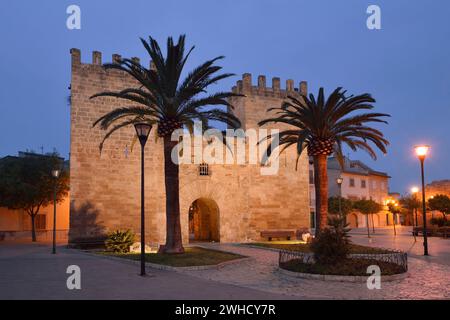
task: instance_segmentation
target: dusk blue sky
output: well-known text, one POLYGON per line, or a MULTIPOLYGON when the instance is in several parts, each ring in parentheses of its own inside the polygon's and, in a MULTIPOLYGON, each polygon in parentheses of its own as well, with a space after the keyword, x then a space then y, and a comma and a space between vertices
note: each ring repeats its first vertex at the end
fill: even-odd
POLYGON ((207 59, 223 54, 227 58, 221 62, 227 72, 232 72, 238 75, 212 89, 229 89, 244 72, 253 73, 254 83, 258 74, 265 74, 269 80, 274 76, 281 77, 283 86, 287 78, 308 81, 310 91, 316 93, 321 85, 329 92, 339 85, 355 94, 369 92, 375 97, 377 110, 393 115, 388 126, 381 126, 391 143, 388 155, 382 156, 374 163, 364 152, 350 153, 351 159, 361 159, 378 171, 387 171, 392 177, 391 191, 405 192, 413 185, 419 183, 419 164, 413 153, 413 145, 425 142, 433 147, 426 167, 427 181, 450 178, 448 167, 450 163, 449 123, 450 115, 450 0, 418 1, 396 0, 383 1, 341 0, 318 1, 314 0, 263 0, 127 1, 39 1, 3 0, 0 7, 0 157, 28 149, 49 152, 56 148, 63 156, 68 157, 70 138, 70 121, 68 101, 70 78, 70 47, 81 48, 83 62, 90 62, 93 50, 102 51, 104 63, 109 61, 114 52, 127 57, 136 56, 148 60, 138 38, 150 35, 164 43, 169 35, 187 34, 187 44, 197 46, 187 66, 192 68, 207 59), (380 5, 382 14, 382 30, 368 30, 366 26, 366 10, 369 4, 380 5), (68 30, 66 26, 66 9, 71 3, 81 6, 82 30, 68 30))

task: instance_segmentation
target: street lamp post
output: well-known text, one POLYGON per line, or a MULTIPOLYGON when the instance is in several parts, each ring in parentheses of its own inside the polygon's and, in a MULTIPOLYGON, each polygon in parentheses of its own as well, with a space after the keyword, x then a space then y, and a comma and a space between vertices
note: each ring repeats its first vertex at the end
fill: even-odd
POLYGON ((135 126, 136 133, 141 145, 141 253, 140 262, 141 270, 140 275, 144 277, 146 273, 145 270, 145 212, 144 189, 144 148, 151 130, 152 126, 147 123, 137 123, 133 126, 135 126))
POLYGON ((425 159, 430 147, 425 145, 419 145, 421 146, 416 146, 415 149, 416 154, 420 161, 421 167, 422 192, 423 226, 423 237, 424 255, 427 256, 428 254, 428 243, 427 239, 426 218, 426 209, 425 188, 424 167, 424 163, 425 159))
POLYGON ((55 169, 53 170, 52 171, 52 175, 54 179, 54 205, 53 224, 53 239, 52 254, 56 254, 56 213, 57 189, 57 181, 60 174, 60 170, 59 169, 55 169))
POLYGON ((339 214, 342 219, 342 206, 341 202, 342 194, 342 187, 343 179, 342 177, 338 177, 336 180, 337 185, 338 183, 339 193, 339 214))

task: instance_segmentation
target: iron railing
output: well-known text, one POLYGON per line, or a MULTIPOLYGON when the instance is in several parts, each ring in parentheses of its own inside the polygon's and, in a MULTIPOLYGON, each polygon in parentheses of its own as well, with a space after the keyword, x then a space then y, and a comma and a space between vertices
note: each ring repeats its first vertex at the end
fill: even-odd
MULTIPOLYGON (((351 258, 357 258, 362 259, 373 260, 395 264, 401 267, 405 272, 408 270, 407 257, 407 253, 399 251, 395 251, 389 250, 389 253, 373 254, 349 254, 348 257, 351 258)), ((315 261, 313 253, 308 253, 296 251, 284 250, 279 250, 279 264, 280 268, 283 264, 293 260, 296 260, 302 263, 309 264, 313 264, 315 261)))

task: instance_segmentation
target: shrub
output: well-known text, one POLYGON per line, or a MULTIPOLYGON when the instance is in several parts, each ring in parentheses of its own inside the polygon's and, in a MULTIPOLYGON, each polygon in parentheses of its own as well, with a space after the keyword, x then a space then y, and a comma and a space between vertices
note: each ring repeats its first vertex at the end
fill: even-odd
POLYGON ((134 233, 130 230, 123 231, 119 230, 117 230, 109 234, 105 242, 105 247, 106 245, 107 250, 119 253, 125 253, 129 252, 129 250, 130 246, 134 243, 135 237, 134 233))
POLYGON ((447 220, 441 217, 442 218, 434 218, 430 219, 430 223, 433 225, 437 225, 438 227, 449 226, 450 226, 450 222, 447 220))
POLYGON ((348 233, 349 231, 348 224, 345 224, 344 219, 340 218, 333 218, 329 220, 329 227, 328 227, 321 231, 311 244, 311 249, 313 252, 316 263, 325 265, 338 263, 346 259, 347 255, 349 252, 349 237, 348 233))

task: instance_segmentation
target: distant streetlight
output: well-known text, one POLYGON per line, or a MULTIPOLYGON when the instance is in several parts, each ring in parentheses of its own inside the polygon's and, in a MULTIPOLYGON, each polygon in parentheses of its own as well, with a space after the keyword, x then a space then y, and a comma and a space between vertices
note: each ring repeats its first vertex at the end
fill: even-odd
POLYGON ((429 146, 424 145, 420 145, 415 147, 415 152, 420 162, 421 166, 422 191, 422 195, 423 215, 423 234, 424 242, 423 240, 424 251, 424 255, 427 256, 428 254, 428 243, 427 239, 426 218, 426 207, 425 188, 424 167, 424 162, 430 148, 429 146))
POLYGON ((147 123, 137 123, 133 126, 135 126, 136 133, 141 145, 141 255, 140 259, 141 271, 140 275, 144 277, 146 273, 145 270, 145 213, 144 208, 145 210, 144 193, 144 148, 151 130, 152 126, 147 123))
POLYGON ((338 177, 336 180, 337 185, 338 183, 339 191, 339 214, 342 219, 342 206, 341 202, 342 194, 342 187, 343 179, 342 177, 338 177))
POLYGON ((54 179, 54 206, 53 225, 53 239, 52 254, 56 254, 56 209, 57 191, 58 179, 60 175, 60 171, 59 169, 55 169, 53 170, 52 171, 52 175, 54 179))
POLYGON ((394 208, 393 213, 394 229, 394 233, 395 237, 397 235, 396 230, 397 215, 398 205, 397 201, 394 200, 394 204, 393 202, 394 208))

